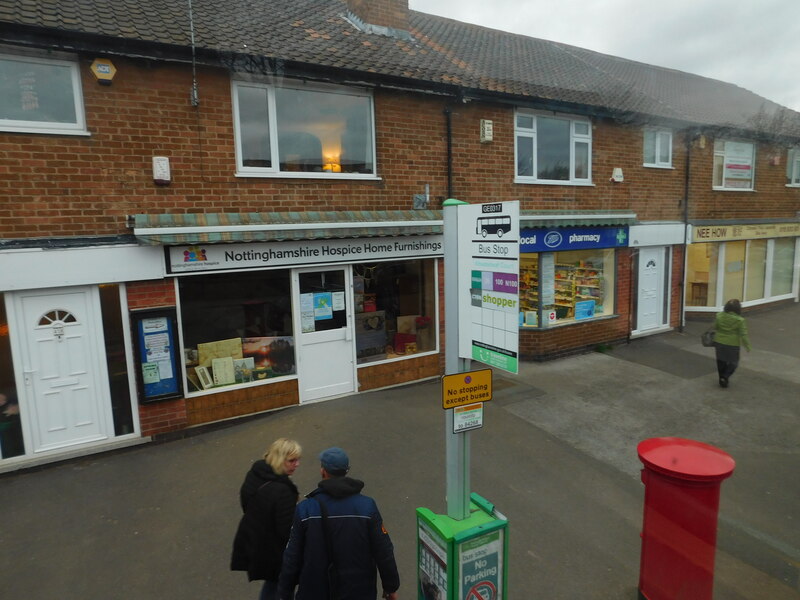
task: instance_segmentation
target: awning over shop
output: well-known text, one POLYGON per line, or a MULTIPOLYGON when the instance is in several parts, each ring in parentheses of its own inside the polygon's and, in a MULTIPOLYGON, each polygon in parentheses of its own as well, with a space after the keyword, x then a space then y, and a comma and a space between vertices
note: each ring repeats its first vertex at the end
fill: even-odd
POLYGON ((584 211, 580 210, 570 211, 542 211, 522 210, 520 217, 520 228, 552 227, 586 227, 632 225, 636 223, 636 214, 628 211, 584 211))
POLYGON ((443 232, 442 216, 441 211, 427 210, 399 210, 395 211, 347 211, 184 214, 144 214, 134 215, 134 236, 142 243, 148 245, 176 245, 326 239, 438 234, 443 232))
MULTIPOLYGON (((335 211, 168 214, 134 214, 134 234, 139 242, 148 245, 184 245, 204 243, 229 243, 397 236, 410 235, 441 234, 443 230, 442 210, 398 210, 394 211, 335 211)), ((617 211, 540 211, 524 210, 521 215, 521 228, 630 225, 636 222, 636 213, 617 211)))

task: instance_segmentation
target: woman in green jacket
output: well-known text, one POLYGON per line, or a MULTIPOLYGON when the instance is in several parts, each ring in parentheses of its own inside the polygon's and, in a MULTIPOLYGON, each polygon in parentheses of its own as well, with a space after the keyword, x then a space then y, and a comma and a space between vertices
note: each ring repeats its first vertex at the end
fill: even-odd
POLYGON ((714 339, 719 380, 719 385, 724 388, 728 387, 728 380, 737 368, 740 355, 740 346, 744 345, 748 352, 751 350, 745 319, 741 316, 741 305, 739 299, 731 299, 724 305, 724 311, 716 315, 714 327, 715 333, 714 339))

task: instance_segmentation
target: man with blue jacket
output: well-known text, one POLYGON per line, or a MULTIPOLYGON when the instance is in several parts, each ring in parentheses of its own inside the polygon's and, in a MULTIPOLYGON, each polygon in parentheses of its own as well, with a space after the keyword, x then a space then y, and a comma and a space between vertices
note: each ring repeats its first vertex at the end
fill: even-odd
POLYGON ((360 493, 364 486, 363 482, 346 476, 350 468, 348 455, 341 448, 333 447, 320 453, 322 482, 297 507, 288 544, 285 548, 277 595, 282 600, 377 600, 377 573, 381 574, 382 598, 396 600, 399 578, 391 540, 384 526, 378 507, 373 499, 360 493))

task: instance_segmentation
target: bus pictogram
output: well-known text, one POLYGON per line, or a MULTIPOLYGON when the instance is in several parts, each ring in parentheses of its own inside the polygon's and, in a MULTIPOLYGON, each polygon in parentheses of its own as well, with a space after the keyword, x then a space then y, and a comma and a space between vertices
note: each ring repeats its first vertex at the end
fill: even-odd
POLYGON ((511 230, 511 217, 507 215, 495 215, 491 216, 479 217, 476 221, 476 233, 485 238, 490 234, 494 234, 498 237, 502 237, 504 233, 509 233, 511 230))

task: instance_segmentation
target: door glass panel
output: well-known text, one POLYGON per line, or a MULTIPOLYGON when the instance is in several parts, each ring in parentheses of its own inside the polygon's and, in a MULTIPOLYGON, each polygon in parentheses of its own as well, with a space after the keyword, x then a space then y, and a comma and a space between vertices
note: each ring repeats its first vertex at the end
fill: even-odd
POLYGON ((12 361, 9 334, 9 327, 6 314, 3 294, 0 292, 0 458, 7 458, 24 454, 24 449, 19 406, 16 391, 16 385, 12 361))
POLYGON ((774 241, 774 256, 772 266, 772 283, 771 296, 777 296, 791 293, 792 279, 792 271, 794 260, 795 246, 795 242, 794 238, 779 238, 774 241))
POLYGON ((105 347, 115 435, 121 435, 133 433, 133 419, 131 405, 130 389, 128 375, 120 300, 119 286, 115 284, 99 285, 103 324, 105 347))
POLYGON ((343 270, 334 270, 330 271, 307 272, 298 274, 303 333, 309 333, 343 328, 347 326, 345 282, 345 274, 343 270))
POLYGON ((725 246, 725 258, 724 271, 723 294, 722 303, 726 302, 730 299, 742 299, 744 286, 744 269, 746 245, 746 241, 738 241, 734 242, 727 242, 725 246))
POLYGON ((747 270, 744 300, 748 301, 762 299, 764 295, 767 253, 767 239, 761 240, 750 240, 747 251, 747 270))

